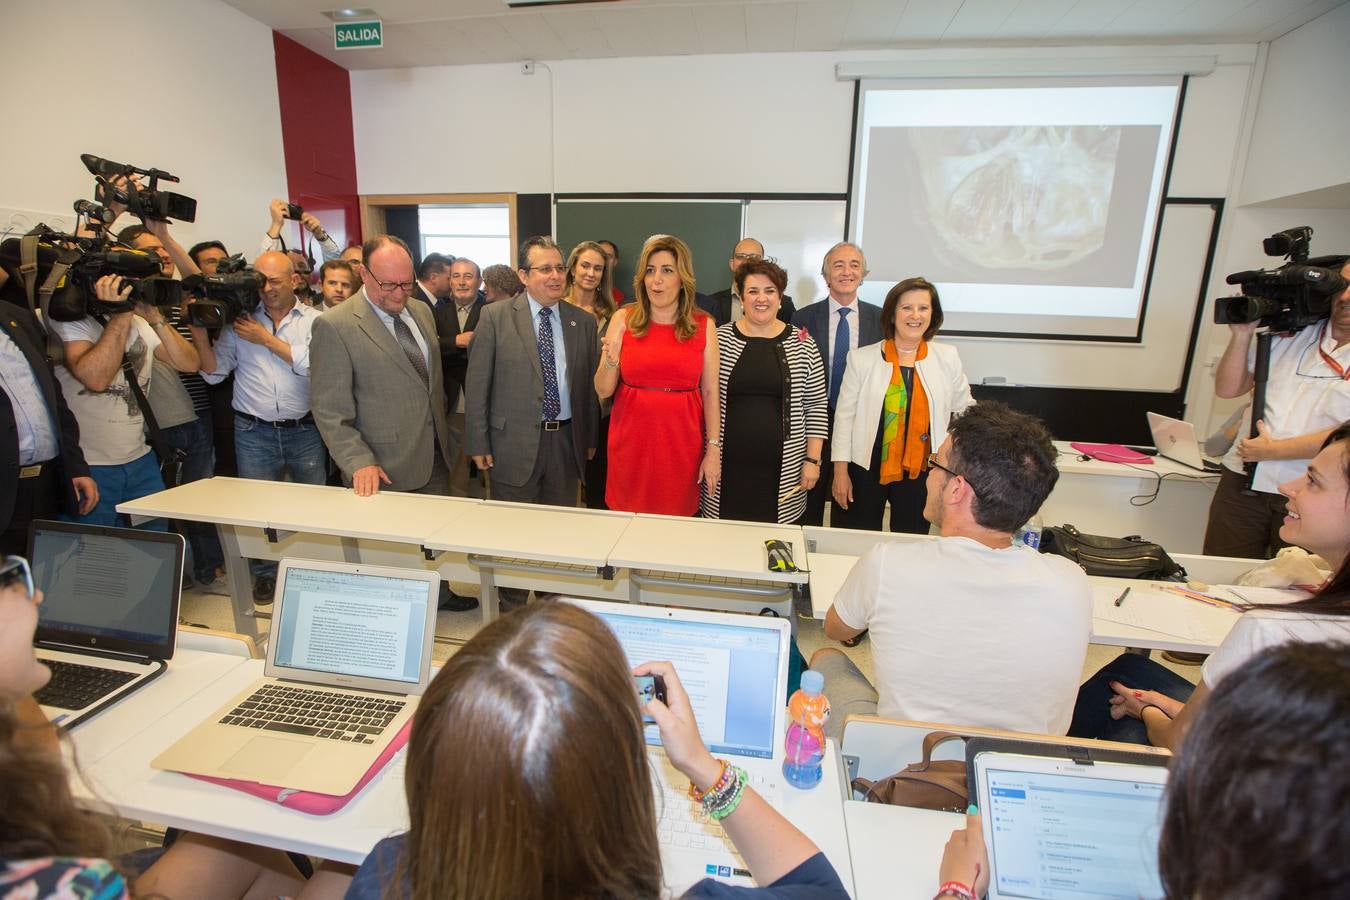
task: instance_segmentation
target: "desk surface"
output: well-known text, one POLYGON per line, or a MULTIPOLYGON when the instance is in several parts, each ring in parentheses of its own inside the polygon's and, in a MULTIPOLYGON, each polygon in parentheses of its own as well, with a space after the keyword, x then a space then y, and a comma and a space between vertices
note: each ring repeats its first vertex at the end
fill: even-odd
POLYGON ((1072 447, 1069 441, 1054 441, 1058 453, 1057 466, 1061 473, 1140 478, 1154 478, 1161 475, 1185 476, 1197 479, 1217 479, 1219 473, 1195 469, 1160 455, 1148 457, 1151 462, 1125 464, 1095 459, 1081 460, 1082 452, 1072 447))
POLYGON ((801 527, 744 522, 645 515, 634 516, 610 554, 609 564, 620 567, 701 576, 714 576, 791 584, 808 582, 808 572, 777 573, 768 571, 764 541, 776 538, 791 545, 795 562, 805 570, 810 566, 801 527))
POLYGON ((297 487, 312 487, 283 482, 215 477, 186 484, 117 505, 117 511, 133 516, 164 517, 237 526, 265 527, 273 505, 283 503, 289 489, 297 487))
POLYGON ((954 830, 964 827, 967 818, 960 814, 907 808, 852 800, 843 803, 853 870, 856 900, 930 900, 938 888, 938 872, 946 842, 954 830))
POLYGON ((611 551, 633 518, 631 513, 485 501, 458 512, 454 520, 429 533, 421 542, 429 549, 508 557, 522 557, 543 562, 600 566, 607 565, 611 551))

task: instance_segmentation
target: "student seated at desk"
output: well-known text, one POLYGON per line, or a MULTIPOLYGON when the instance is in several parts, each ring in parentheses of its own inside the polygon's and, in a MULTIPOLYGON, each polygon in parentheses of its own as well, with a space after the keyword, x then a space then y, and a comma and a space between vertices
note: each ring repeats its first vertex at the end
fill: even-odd
MULTIPOLYGON (((630 671, 616 637, 600 619, 572 604, 558 602, 531 605, 505 615, 482 629, 441 669, 422 698, 411 731, 405 775, 410 831, 379 843, 360 868, 348 894, 349 900, 492 898, 522 900, 549 898, 657 898, 664 893, 656 805, 633 674, 658 674, 665 679, 667 703, 653 699, 644 710, 658 724, 667 757, 697 790, 706 791, 718 785, 724 769, 703 744, 686 694, 670 662, 651 662, 630 671)), ((837 874, 816 846, 747 785, 727 799, 731 811, 720 820, 762 888, 731 887, 711 880, 698 881, 684 897, 847 898, 837 874)))
MULTIPOLYGON (((1350 818, 1344 814, 1350 786, 1344 763, 1350 739, 1350 656, 1340 644, 1292 643, 1266 649, 1236 670, 1215 688, 1171 764, 1158 851, 1159 871, 1167 899, 1238 898, 1253 900, 1343 898, 1350 879, 1350 818)), ((938 874, 939 884, 953 883, 979 897, 987 887, 990 868, 978 816, 970 816, 967 829, 952 833, 938 874)), ((971 896, 955 889, 936 896, 963 898, 971 896)))
POLYGON ((878 683, 875 688, 848 658, 832 647, 816 651, 809 667, 823 672, 833 712, 825 731, 836 738, 848 713, 1062 735, 1068 727, 1091 630, 1091 587, 1083 571, 1063 557, 1040 554, 1013 540, 1012 534, 1037 512, 1058 478, 1052 437, 1039 420, 994 402, 971 406, 951 423, 947 437, 929 461, 925 517, 941 531, 937 541, 879 543, 859 559, 829 608, 824 628, 827 637, 844 642, 870 629, 878 683))
POLYGON ((79 808, 72 795, 57 736, 31 695, 51 678, 49 669, 35 658, 32 644, 41 594, 31 598, 25 586, 15 583, 0 588, 0 897, 28 900, 90 898, 113 900, 135 896, 187 900, 293 896, 304 898, 340 898, 351 880, 349 872, 323 866, 308 883, 283 852, 199 835, 184 835, 138 875, 133 860, 124 865, 110 857, 111 834, 94 812, 79 808))
POLYGON ((1324 557, 1336 573, 1313 597, 1282 606, 1250 606, 1202 668, 1200 684, 1195 685, 1153 660, 1137 654, 1124 653, 1082 684, 1069 734, 1080 737, 1150 744, 1176 749, 1196 710, 1222 678, 1264 647, 1290 642, 1330 641, 1350 644, 1350 421, 1333 430, 1303 476, 1278 487, 1287 500, 1287 515, 1279 531, 1282 539, 1324 557))

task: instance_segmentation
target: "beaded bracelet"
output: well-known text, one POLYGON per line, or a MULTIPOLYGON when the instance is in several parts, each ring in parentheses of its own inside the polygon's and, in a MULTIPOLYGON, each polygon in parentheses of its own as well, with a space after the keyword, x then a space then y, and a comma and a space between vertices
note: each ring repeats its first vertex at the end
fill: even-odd
POLYGON ((707 790, 701 792, 691 780, 688 790, 688 796, 692 799, 703 803, 707 797, 715 793, 720 789, 724 789, 732 776, 729 765, 726 760, 717 760, 720 764, 721 768, 717 777, 707 790))
POLYGON ((739 767, 733 766, 731 768, 735 775, 733 788, 730 792, 730 796, 717 798, 720 802, 715 803, 705 800, 705 807, 712 819, 720 821, 733 813, 738 807, 743 796, 748 777, 745 771, 739 767))
POLYGON ((953 896, 959 898, 959 900, 977 900, 973 889, 969 886, 959 882, 950 881, 942 884, 934 898, 936 900, 945 896, 953 896))
POLYGON ((719 783, 716 788, 705 793, 701 800, 705 810, 709 812, 726 804, 735 792, 738 784, 738 774, 735 767, 729 766, 726 773, 726 778, 719 783))

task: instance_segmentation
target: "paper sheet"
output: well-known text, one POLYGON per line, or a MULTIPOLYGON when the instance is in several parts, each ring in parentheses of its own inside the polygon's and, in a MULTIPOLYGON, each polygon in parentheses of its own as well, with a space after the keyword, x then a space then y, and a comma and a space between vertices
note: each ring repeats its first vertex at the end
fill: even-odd
POLYGON ((1204 644, 1210 644, 1232 624, 1230 620, 1236 617, 1236 612, 1214 607, 1143 584, 1132 586, 1129 594, 1120 606, 1114 606, 1115 596, 1094 595, 1094 614, 1096 618, 1204 644))

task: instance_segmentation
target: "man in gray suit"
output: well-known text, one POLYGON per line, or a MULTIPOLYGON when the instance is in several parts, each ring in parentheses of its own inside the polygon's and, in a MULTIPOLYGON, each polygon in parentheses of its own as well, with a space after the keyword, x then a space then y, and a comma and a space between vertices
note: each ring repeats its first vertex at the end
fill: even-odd
POLYGON ((459 448, 449 429, 438 338, 431 309, 426 304, 407 302, 415 288, 412 257, 405 243, 397 237, 381 235, 367 241, 364 248, 366 276, 362 290, 315 321, 310 353, 310 374, 313 412, 318 428, 345 481, 360 497, 378 493, 382 484, 393 490, 449 495, 449 466, 459 448))
POLYGON ((586 460, 594 454, 598 439, 599 405, 592 381, 599 357, 596 320, 590 313, 561 301, 567 273, 559 247, 548 237, 532 237, 521 246, 519 276, 526 290, 515 298, 482 307, 471 345, 466 380, 466 450, 479 468, 490 473, 492 499, 575 507, 586 460))

